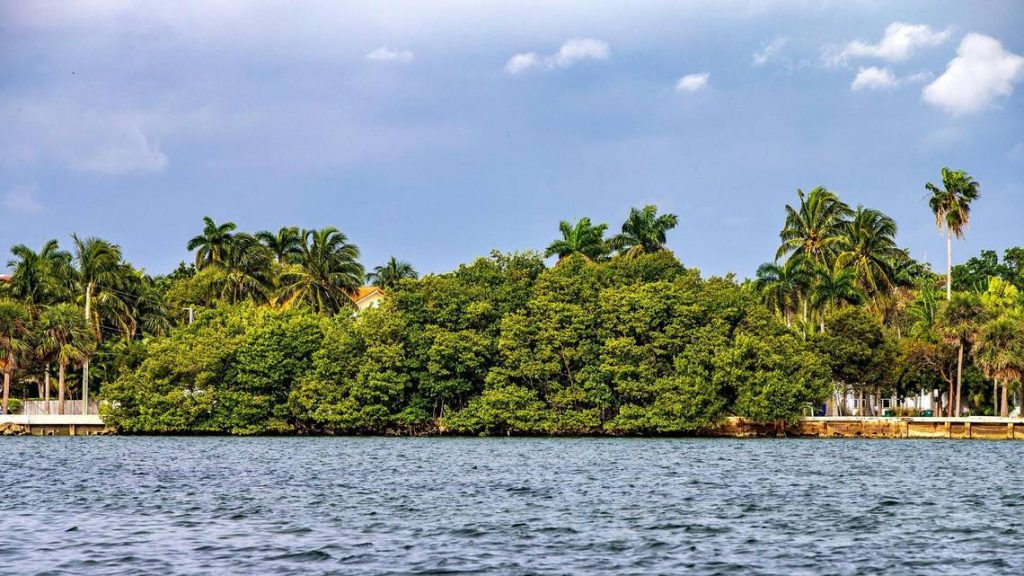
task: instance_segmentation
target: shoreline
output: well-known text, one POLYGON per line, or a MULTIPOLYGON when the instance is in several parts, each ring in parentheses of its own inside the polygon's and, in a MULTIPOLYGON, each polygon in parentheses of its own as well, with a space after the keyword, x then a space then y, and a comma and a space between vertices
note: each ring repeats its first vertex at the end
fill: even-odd
MULTIPOLYGON (((729 417, 719 425, 691 435, 616 435, 612 434, 544 435, 515 435, 518 436, 556 438, 577 437, 640 438, 665 437, 722 438, 804 438, 899 439, 1017 440, 1024 440, 1024 419, 985 416, 963 417, 846 417, 804 417, 794 423, 762 423, 749 421, 739 417, 729 417)), ((71 436, 116 435, 132 436, 136 434, 122 434, 115 428, 107 426, 99 416, 65 415, 9 415, 0 417, 0 435, 71 436)), ((438 434, 305 434, 261 435, 281 437, 384 437, 429 436, 471 437, 475 435, 442 433, 438 434)), ((168 433, 164 434, 137 434, 139 436, 233 436, 222 434, 197 434, 168 433)), ((504 435, 496 434, 490 437, 500 437, 504 435)))

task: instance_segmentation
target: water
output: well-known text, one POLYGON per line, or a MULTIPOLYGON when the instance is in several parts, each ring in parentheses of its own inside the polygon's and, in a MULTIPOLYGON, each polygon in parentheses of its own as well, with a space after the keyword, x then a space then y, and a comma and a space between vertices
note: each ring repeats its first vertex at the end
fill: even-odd
POLYGON ((1024 540, 1024 469, 1020 464, 1024 443, 959 441, 595 439, 175 438, 23 438, 1 438, 0 565, 5 573, 92 574, 392 574, 492 573, 497 574, 812 574, 967 574, 1020 573, 1024 540))

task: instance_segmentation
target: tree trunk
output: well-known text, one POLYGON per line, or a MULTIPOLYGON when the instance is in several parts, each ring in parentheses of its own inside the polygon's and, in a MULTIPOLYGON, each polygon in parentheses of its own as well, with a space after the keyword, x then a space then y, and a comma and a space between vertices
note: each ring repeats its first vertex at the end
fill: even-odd
POLYGON ((956 393, 956 416, 959 417, 962 413, 961 407, 962 381, 962 370, 964 350, 963 342, 961 340, 958 352, 957 376, 956 393))
POLYGON ((5 415, 8 413, 9 400, 11 376, 10 371, 6 370, 4 371, 3 380, 2 403, 0 406, 0 414, 5 415))
POLYGON ((951 300, 951 296, 952 292, 951 287, 952 261, 952 236, 951 229, 947 226, 946 234, 947 246, 947 301, 951 300))
POLYGON ((999 408, 998 405, 998 380, 993 378, 993 397, 992 395, 993 403, 993 416, 997 413, 999 408))
POLYGON ((47 415, 50 413, 50 407, 49 403, 50 399, 50 378, 49 367, 48 365, 44 373, 44 398, 47 415))
MULTIPOLYGON (((82 389, 82 398, 83 402, 82 413, 83 415, 87 413, 89 382, 89 377, 90 359, 86 358, 83 364, 82 389)), ((88 283, 85 296, 85 318, 87 325, 91 328, 91 297, 94 285, 92 283, 88 283)))
POLYGON ((864 395, 863 390, 860 390, 858 396, 859 400, 858 403, 858 416, 862 417, 865 415, 864 404, 864 395))
POLYGON ((66 365, 62 363, 59 365, 58 382, 58 402, 57 413, 63 415, 64 413, 64 405, 66 389, 65 383, 66 365))
POLYGON ((1005 383, 1002 386, 1001 398, 1000 411, 1000 416, 1004 418, 1008 417, 1007 387, 1005 383))
POLYGON ((954 392, 954 383, 951 379, 949 382, 949 388, 947 402, 947 408, 946 412, 948 417, 953 417, 954 392))

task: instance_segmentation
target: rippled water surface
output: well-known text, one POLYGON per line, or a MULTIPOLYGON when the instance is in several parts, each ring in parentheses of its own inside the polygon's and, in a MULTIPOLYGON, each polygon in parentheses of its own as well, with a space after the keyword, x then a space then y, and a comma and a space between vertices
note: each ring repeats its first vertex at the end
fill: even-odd
POLYGON ((920 574, 1019 573, 1024 565, 1024 443, 949 441, 598 439, 172 438, 21 438, 1 438, 0 565, 6 573, 191 574, 195 573, 416 574, 486 573, 505 574, 915 573, 920 574))

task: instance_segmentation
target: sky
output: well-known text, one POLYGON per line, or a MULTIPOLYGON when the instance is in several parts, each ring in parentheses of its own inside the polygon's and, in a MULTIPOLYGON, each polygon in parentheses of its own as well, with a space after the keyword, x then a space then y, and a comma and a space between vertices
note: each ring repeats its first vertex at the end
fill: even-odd
POLYGON ((944 269, 945 246, 926 203, 924 183, 939 181, 942 166, 967 170, 982 186, 966 238, 954 246, 954 261, 1024 243, 1024 3, 1017 1, 622 1, 299 1, 293 2, 0 0, 0 252, 19 242, 37 248, 52 237, 69 246, 69 233, 106 238, 122 245, 126 259, 156 275, 192 258, 184 246, 201 229, 203 216, 236 222, 242 230, 335 226, 360 247, 367 268, 396 255, 424 273, 446 271, 492 251, 543 250, 558 234, 558 222, 587 216, 616 232, 631 207, 653 204, 680 217, 668 245, 684 263, 709 275, 734 272, 743 278, 774 257, 785 204, 796 202, 796 190, 827 186, 849 203, 882 209, 899 223, 899 241, 917 258, 944 269))

